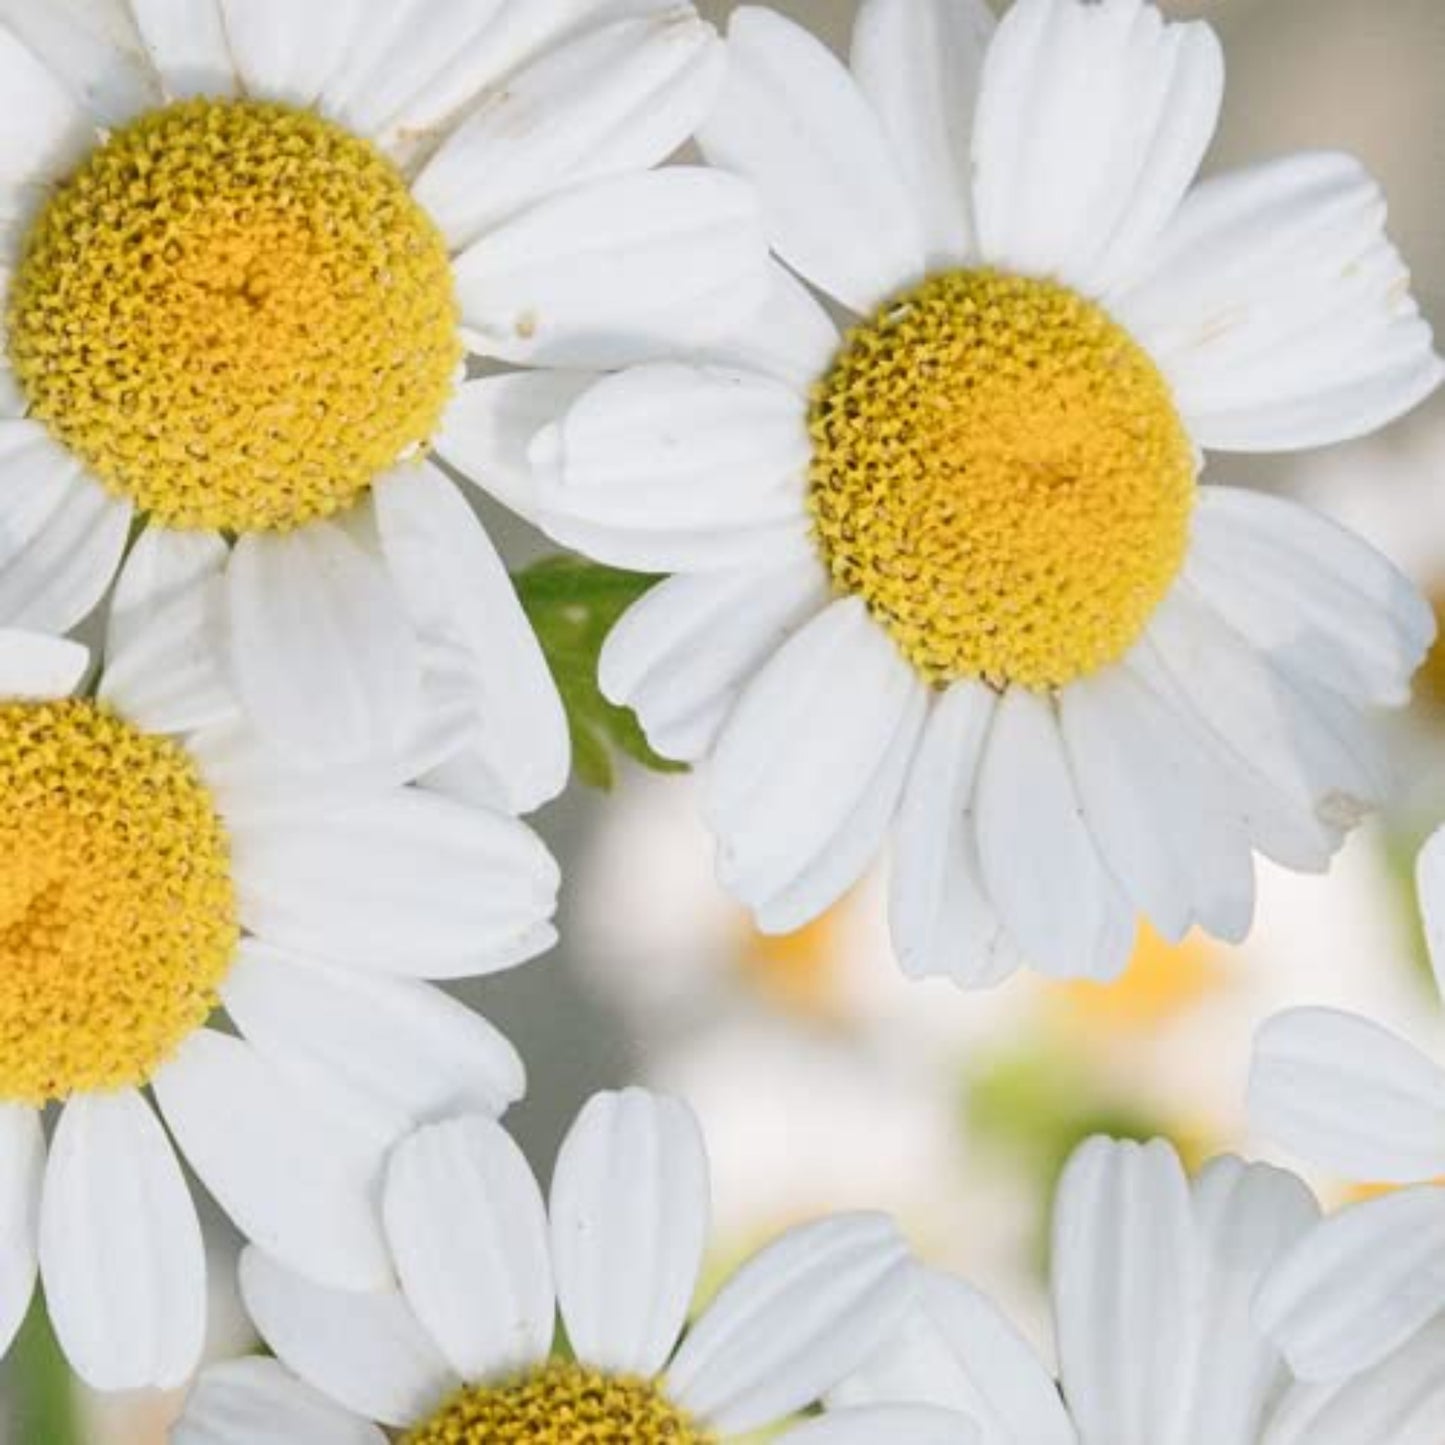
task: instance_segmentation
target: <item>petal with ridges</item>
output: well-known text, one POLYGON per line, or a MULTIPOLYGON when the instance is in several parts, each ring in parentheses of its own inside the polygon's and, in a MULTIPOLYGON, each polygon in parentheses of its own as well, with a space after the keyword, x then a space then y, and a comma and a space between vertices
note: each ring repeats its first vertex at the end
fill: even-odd
POLYGON ((11 699, 52 700, 72 695, 89 669, 89 651, 79 643, 45 633, 0 627, 0 697, 11 699))
POLYGON ((226 39, 221 0, 129 0, 143 44, 169 98, 184 99, 194 95, 232 95, 237 88, 236 66, 226 39))
POLYGON ((276 1361, 248 1358, 212 1366, 201 1375, 187 1399, 183 1415, 172 1428, 171 1445, 257 1445, 261 1441, 305 1441, 309 1445, 386 1445, 385 1437, 375 1424, 350 1415, 287 1373, 276 1361))

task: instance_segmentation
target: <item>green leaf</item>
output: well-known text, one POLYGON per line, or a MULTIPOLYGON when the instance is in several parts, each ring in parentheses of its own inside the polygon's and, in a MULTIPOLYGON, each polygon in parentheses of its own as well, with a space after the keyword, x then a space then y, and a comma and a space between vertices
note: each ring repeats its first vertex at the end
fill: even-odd
POLYGON ((635 713, 611 703, 601 694, 597 677, 599 657, 605 639, 623 613, 661 579, 654 576, 621 571, 571 557, 550 557, 529 567, 514 577, 519 597, 539 639, 566 710, 572 739, 575 775, 589 786, 610 791, 616 780, 614 754, 620 753, 657 772, 685 772, 685 766, 660 757, 648 744, 635 713))

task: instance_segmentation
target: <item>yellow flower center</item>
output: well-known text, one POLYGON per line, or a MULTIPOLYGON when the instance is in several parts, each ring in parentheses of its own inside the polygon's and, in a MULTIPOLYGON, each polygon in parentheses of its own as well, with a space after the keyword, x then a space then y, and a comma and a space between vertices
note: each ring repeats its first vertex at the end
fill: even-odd
POLYGON ((713 1445, 713 1437, 702 1430, 647 1381, 607 1376, 574 1364, 553 1362, 515 1381, 495 1387, 467 1386, 456 1393, 434 1416, 404 1436, 404 1445, 713 1445))
POLYGON ((970 678, 1040 689, 1057 688, 1122 657, 1140 635, 1184 561, 1195 488, 1195 454, 1164 379, 1150 358, 1100 306, 1057 284, 984 270, 943 273, 898 299, 851 333, 813 402, 810 504, 816 538, 837 587, 862 598, 919 673, 935 685, 970 678))
POLYGON ((239 938, 227 840, 210 796, 187 753, 167 739, 142 733, 92 702, 0 703, 0 1099, 37 1105, 72 1094, 142 1084, 209 1015, 239 938))
POLYGON ((393 165, 371 145, 309 112, 262 102, 193 100, 152 112, 113 134, 55 192, 27 234, 8 306, 9 354, 31 412, 107 486, 168 527, 246 532, 289 529, 347 506, 381 473, 428 440, 442 413, 463 353, 446 244, 393 165))

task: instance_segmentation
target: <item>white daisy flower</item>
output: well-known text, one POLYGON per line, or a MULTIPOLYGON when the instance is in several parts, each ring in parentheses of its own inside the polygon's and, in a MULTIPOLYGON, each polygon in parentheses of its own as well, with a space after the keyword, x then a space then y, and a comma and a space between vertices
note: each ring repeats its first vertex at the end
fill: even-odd
POLYGON ((1343 1209, 1319 1225, 1279 1264, 1260 1296, 1258 1315, 1302 1377, 1325 1381, 1350 1377, 1390 1354, 1429 1326, 1439 1344, 1445 1325, 1445 1107, 1445 1067, 1394 1032, 1355 1013, 1323 1008, 1298 1008, 1275 1015, 1257 1032, 1250 1095, 1251 1122, 1267 1137, 1302 1157, 1357 1182, 1401 1187, 1343 1209))
POLYGON ((765 286, 766 249, 753 199, 740 181, 693 168, 650 171, 686 138, 718 90, 723 46, 690 5, 669 0, 470 0, 425 8, 389 0, 300 5, 286 0, 0 0, 0 283, 7 336, 0 365, 0 621, 64 633, 94 608, 117 573, 130 529, 144 523, 164 566, 214 538, 232 545, 217 636, 251 719, 269 740, 304 759, 359 757, 399 745, 419 718, 438 659, 467 683, 478 716, 461 763, 522 811, 560 791, 569 765, 565 720, 534 642, 522 629, 497 557, 461 493, 425 456, 431 445, 465 463, 476 408, 459 382, 467 354, 532 368, 516 380, 525 396, 576 390, 564 368, 633 362, 705 338, 765 286))
POLYGON ((1144 1147, 1095 1138, 1079 1149, 1066 1171, 1055 1206, 1051 1274, 1060 1377, 1057 1382, 1026 1341, 988 1299, 955 1277, 924 1270, 907 1323, 873 1362, 834 1393, 838 1403, 914 1401, 957 1412, 977 1425, 979 1445, 1381 1445, 1434 1445, 1445 1400, 1445 1334, 1401 1354, 1347 1387, 1329 1388, 1293 1383, 1277 1351, 1250 1321, 1250 1298, 1270 1264, 1318 1217, 1314 1198, 1292 1174, 1226 1157, 1214 1160, 1191 1183, 1171 1148, 1158 1140, 1144 1147))
POLYGON ((399 1137, 460 1107, 499 1115, 524 1092, 524 1069, 513 1047, 487 1022, 425 981, 505 969, 551 946, 558 870, 536 835, 509 814, 398 782, 283 766, 247 733, 197 640, 201 595, 222 585, 217 568, 148 619, 123 606, 112 616, 111 659, 95 697, 76 694, 88 660, 80 645, 25 631, 0 630, 0 1349, 12 1342, 40 1274, 57 1336, 78 1375, 101 1390, 178 1385, 194 1370, 202 1347, 207 1293, 200 1226, 169 1135, 239 1229, 297 1268, 336 1285, 370 1288, 392 1277, 373 1194, 388 1150, 399 1137), (210 1026, 223 1007, 237 1033, 210 1026))
MULTIPOLYGON (((764 8, 735 13, 723 99, 698 134, 707 158, 757 184, 777 259, 770 305, 708 364, 652 364, 603 379, 534 437, 535 490, 526 505, 556 538, 612 565, 674 574, 624 617, 602 657, 604 691, 635 708, 660 752, 704 765, 706 817, 718 838, 722 881, 770 930, 787 931, 820 913, 896 837, 891 926, 904 970, 988 985, 1027 961, 1051 975, 1112 977, 1126 961, 1141 912, 1171 941, 1196 924, 1230 940, 1247 932, 1254 900, 1252 849, 1300 870, 1321 870, 1387 782, 1367 713, 1401 703, 1434 630, 1429 608, 1395 568, 1335 525, 1276 497, 1198 484, 1202 449, 1272 451, 1319 445, 1378 428, 1432 392, 1443 372, 1385 225, 1379 189, 1352 158, 1311 153, 1193 184, 1220 110, 1224 63, 1208 26, 1167 24, 1144 0, 1019 0, 997 28, 979 0, 864 0, 849 70, 802 29, 764 8), (845 337, 794 273, 855 319, 845 337)), ((510 415, 507 456, 529 419, 510 415)))
MULTIPOLYGON (((709 1164, 699 1129, 685 1104, 637 1089, 592 1098, 558 1153, 549 1206, 517 1145, 489 1118, 465 1117, 426 1127, 397 1146, 387 1171, 382 1210, 400 1281, 396 1292, 349 1295, 317 1287, 253 1248, 242 1259, 242 1287, 249 1310, 280 1363, 240 1362, 203 1374, 171 1439, 178 1445, 264 1445, 277 1439, 371 1445, 393 1428, 408 1445, 498 1445, 509 1441, 575 1445, 715 1445, 781 1421, 812 1404, 879 1347, 911 1301, 912 1271, 902 1237, 881 1215, 838 1216, 793 1230, 738 1270, 694 1325, 684 1333, 710 1230, 709 1164), (559 1309, 570 1349, 559 1354, 555 1338, 559 1309)), ((860 1437, 828 1431, 798 1436, 798 1445, 839 1445, 860 1437)), ((923 1445, 958 1437, 906 1433, 879 1437, 923 1445)))

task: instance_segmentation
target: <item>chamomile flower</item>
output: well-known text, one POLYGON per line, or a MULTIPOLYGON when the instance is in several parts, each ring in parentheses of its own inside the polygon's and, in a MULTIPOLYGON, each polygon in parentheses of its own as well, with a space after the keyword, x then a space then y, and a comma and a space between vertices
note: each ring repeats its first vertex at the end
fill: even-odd
MULTIPOLYGON (((884 1217, 842 1215, 795 1229, 740 1268, 691 1328, 685 1328, 709 1234, 709 1170, 700 1132, 686 1105, 639 1090, 595 1096, 585 1107, 558 1154, 548 1207, 517 1145, 489 1118, 463 1117, 424 1128, 397 1146, 387 1172, 382 1209, 401 1287, 392 1293, 343 1294, 308 1283, 254 1248, 242 1258, 242 1287, 249 1310, 280 1363, 242 1362, 203 1374, 172 1437, 176 1445, 260 1445, 284 1439, 380 1443, 386 1426, 408 1445, 720 1445, 806 1409, 878 1348, 909 1302, 913 1275, 902 1239, 884 1217), (561 1353, 554 1338, 559 1308, 569 1348, 561 1353)), ((828 1431, 798 1436, 798 1445, 837 1445, 860 1437, 828 1431)), ((918 1445, 968 1437, 904 1433, 882 1437, 918 1445)))
POLYGON ((718 89, 722 45, 689 4, 659 0, 470 0, 435 8, 375 0, 300 5, 287 0, 118 0, 103 6, 0 3, 0 87, 7 115, 0 150, 0 285, 6 334, 0 373, 0 622, 64 633, 96 606, 118 570, 129 531, 144 524, 165 558, 223 538, 230 552, 217 635, 249 718, 271 743, 307 761, 359 757, 406 743, 438 663, 468 678, 477 715, 464 764, 522 811, 559 791, 569 766, 565 720, 533 642, 520 631, 495 552, 456 487, 426 456, 433 445, 466 453, 470 410, 461 380, 467 355, 529 367, 522 388, 568 386, 551 368, 633 361, 705 336, 763 283, 766 254, 753 202, 741 182, 695 169, 649 170, 684 140, 718 89))
POLYGON ((1250 1321, 1250 1298, 1269 1266, 1310 1225, 1318 1211, 1307 1189, 1290 1174, 1230 1158, 1215 1159, 1191 1183, 1170 1146, 1122 1144, 1095 1138, 1079 1149, 1066 1171, 1055 1203, 1051 1276, 1060 1376, 1057 1382, 1018 1332, 987 1298, 952 1276, 925 1271, 907 1322, 878 1357, 834 1394, 838 1403, 925 1402, 975 1423, 980 1445, 1316 1445, 1429 1445, 1438 1438, 1439 1412, 1445 1400, 1445 1356, 1440 1332, 1345 1388, 1325 1388, 1293 1383, 1277 1351, 1250 1321))
POLYGON ((98 1389, 179 1385, 196 1365, 203 1341, 207 1289, 200 1226, 169 1135, 239 1229, 294 1265, 334 1284, 367 1287, 391 1278, 373 1193, 390 1144, 422 1122, 461 1107, 500 1114, 523 1093, 523 1066, 509 1043, 479 1016, 423 981, 511 967, 550 946, 558 871, 540 841, 512 815, 366 773, 306 772, 276 758, 248 732, 207 653, 196 645, 201 597, 221 584, 214 570, 155 609, 119 606, 112 619, 109 663, 94 695, 76 691, 89 659, 77 644, 15 629, 0 632, 0 1352, 10 1344, 40 1274, 57 1337, 78 1374, 98 1389), (212 1026, 223 1008, 236 1032, 212 1026))
POLYGON ((1202 450, 1277 452, 1327 443, 1378 428, 1430 394, 1443 374, 1369 175, 1348 156, 1302 154, 1194 184, 1220 110, 1224 63, 1208 26, 1170 24, 1145 0, 1018 0, 998 27, 979 0, 864 0, 848 69, 796 24, 749 6, 732 18, 728 81, 698 140, 709 161, 758 185, 778 266, 771 303, 705 362, 642 365, 601 380, 533 437, 534 513, 556 538, 610 564, 673 574, 623 617, 601 660, 604 690, 637 709, 655 748, 701 766, 722 881, 771 930, 786 931, 821 913, 896 836, 890 917, 903 969, 985 986, 1027 962, 1053 975, 1113 977, 1127 960, 1141 912, 1172 942, 1196 924, 1229 940, 1245 934, 1253 911, 1255 850, 1299 870, 1324 870, 1347 832, 1387 788, 1368 713, 1400 703, 1434 632, 1429 608, 1393 566, 1331 522, 1276 497, 1199 483, 1202 450), (797 276, 852 317, 843 336, 797 276))

